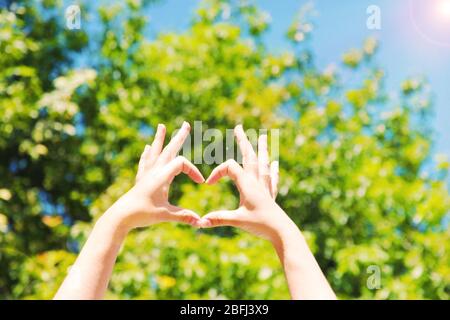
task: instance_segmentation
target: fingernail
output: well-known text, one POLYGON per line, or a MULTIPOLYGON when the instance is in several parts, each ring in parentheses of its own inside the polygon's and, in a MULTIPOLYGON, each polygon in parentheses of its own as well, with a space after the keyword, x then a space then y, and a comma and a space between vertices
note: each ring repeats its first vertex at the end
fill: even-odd
POLYGON ((157 126, 157 131, 160 131, 165 129, 165 126, 163 124, 159 123, 157 126))
POLYGON ((201 218, 201 219, 197 221, 198 227, 201 228, 207 227, 207 220, 203 218, 201 218))
POLYGON ((190 129, 190 124, 188 122, 184 121, 182 125, 183 128, 190 129))
POLYGON ((212 222, 208 219, 206 219, 208 218, 204 219, 204 225, 205 227, 209 227, 212 226, 212 222))
POLYGON ((193 224, 194 227, 201 228, 202 227, 201 220, 196 220, 193 224))
POLYGON ((279 170, 279 162, 277 161, 273 161, 272 164, 273 169, 277 171, 279 170))

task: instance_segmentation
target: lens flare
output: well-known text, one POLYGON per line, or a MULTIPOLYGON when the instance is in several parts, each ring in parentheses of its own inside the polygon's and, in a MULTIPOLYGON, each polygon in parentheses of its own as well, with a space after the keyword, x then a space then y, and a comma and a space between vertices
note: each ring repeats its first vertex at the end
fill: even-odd
POLYGON ((438 6, 438 11, 439 13, 442 17, 450 20, 450 0, 441 0, 438 6))

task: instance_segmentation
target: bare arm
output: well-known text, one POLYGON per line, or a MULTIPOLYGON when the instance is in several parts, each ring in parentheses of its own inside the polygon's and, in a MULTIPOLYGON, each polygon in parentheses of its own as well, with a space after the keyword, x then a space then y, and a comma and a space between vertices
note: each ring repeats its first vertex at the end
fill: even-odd
POLYGON ((280 227, 279 231, 272 241, 283 267, 292 299, 337 299, 327 280, 321 270, 302 233, 290 219, 285 225, 280 227))
POLYGON ((152 146, 146 146, 140 161, 135 186, 117 201, 96 223, 80 254, 54 298, 59 299, 100 299, 104 296, 120 248, 128 232, 134 228, 141 227, 168 221, 181 222, 196 225, 200 219, 198 215, 188 210, 171 205, 168 200, 168 193, 170 185, 174 177, 182 172, 186 174, 197 183, 202 183, 204 179, 196 167, 185 158, 176 156, 187 136, 190 128, 188 124, 184 123, 182 128, 166 147, 162 150, 165 134, 165 126, 159 126, 152 146))
POLYGON ((199 224, 203 227, 212 227, 225 225, 238 227, 256 235, 268 239, 274 246, 282 264, 286 277, 292 299, 336 299, 335 295, 327 281, 300 231, 295 224, 275 202, 278 180, 278 163, 270 164, 267 148, 267 135, 262 135, 258 140, 258 154, 255 153, 243 130, 242 126, 236 126, 235 135, 243 156, 243 168, 235 160, 229 160, 215 168, 207 180, 208 184, 215 184, 221 177, 229 176, 238 187, 241 198, 239 209, 233 210, 227 210, 212 212, 203 217, 199 224))
POLYGON ((106 291, 107 287, 119 249, 126 236, 128 229, 122 225, 120 219, 117 218, 120 208, 113 206, 96 223, 90 235, 81 252, 54 298, 55 299, 101 299, 106 291))

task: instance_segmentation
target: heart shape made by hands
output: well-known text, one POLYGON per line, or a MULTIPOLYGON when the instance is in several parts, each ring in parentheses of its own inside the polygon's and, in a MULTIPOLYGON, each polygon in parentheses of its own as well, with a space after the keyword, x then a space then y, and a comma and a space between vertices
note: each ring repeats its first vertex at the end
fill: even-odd
POLYGON ((163 150, 163 146, 166 130, 163 125, 159 125, 152 145, 146 147, 141 157, 136 178, 137 182, 135 187, 146 201, 141 205, 147 210, 140 210, 144 213, 137 217, 134 225, 141 226, 164 221, 173 221, 187 223, 197 227, 235 226, 260 235, 266 235, 267 218, 264 212, 271 208, 276 209, 277 205, 274 200, 277 194, 278 174, 278 164, 275 160, 270 165, 267 144, 267 135, 261 135, 258 140, 258 153, 255 152, 241 125, 236 126, 234 131, 237 142, 242 153, 243 166, 239 165, 235 160, 228 160, 216 167, 206 181, 210 185, 214 184, 223 177, 228 176, 236 185, 240 194, 240 206, 234 210, 222 210, 211 212, 202 217, 190 210, 173 205, 168 201, 169 188, 175 176, 181 173, 186 173, 195 183, 203 183, 205 180, 198 168, 185 158, 177 155, 190 132, 190 125, 186 122, 163 150), (146 214, 152 210, 152 215, 146 214))

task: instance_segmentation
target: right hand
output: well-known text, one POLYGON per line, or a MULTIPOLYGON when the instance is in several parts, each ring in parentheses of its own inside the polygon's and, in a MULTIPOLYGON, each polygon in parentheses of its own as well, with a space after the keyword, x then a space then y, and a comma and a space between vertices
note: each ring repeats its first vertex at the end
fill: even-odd
POLYGON ((258 140, 258 154, 255 153, 250 142, 245 134, 242 125, 237 125, 234 130, 235 136, 243 157, 243 168, 234 160, 228 160, 217 167, 213 171, 205 183, 214 184, 222 177, 227 176, 231 178, 238 188, 240 195, 240 207, 234 210, 223 210, 207 213, 198 224, 202 227, 234 226, 272 241, 278 238, 286 227, 295 227, 295 225, 283 210, 276 204, 275 199, 277 194, 278 176, 278 162, 269 163, 269 159, 267 145, 267 135, 261 135, 258 140))

